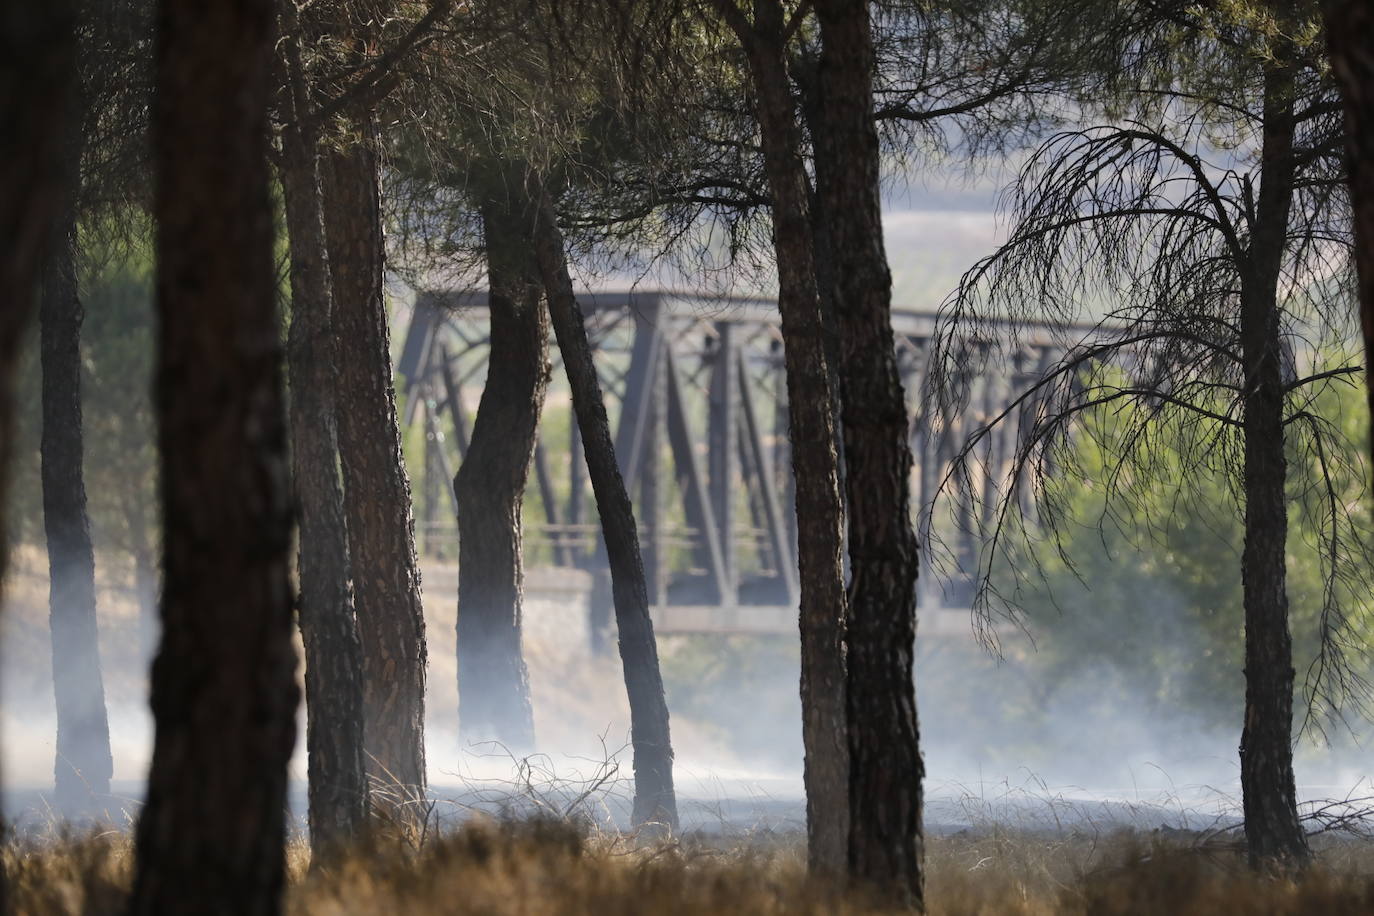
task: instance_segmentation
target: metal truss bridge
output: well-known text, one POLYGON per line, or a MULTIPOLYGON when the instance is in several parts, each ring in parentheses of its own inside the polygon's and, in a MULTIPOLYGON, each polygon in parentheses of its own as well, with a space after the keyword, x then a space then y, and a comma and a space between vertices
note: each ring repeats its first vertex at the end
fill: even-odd
MULTIPOLYGON (((635 505, 653 617, 660 632, 796 633, 798 590, 785 382, 779 316, 773 300, 638 291, 579 296, 595 353, 622 473, 635 505)), ((450 481, 464 456, 487 365, 487 296, 484 291, 419 293, 396 370, 403 379, 404 425, 424 425, 425 468, 418 506, 423 551, 456 558, 456 509, 450 481)), ((611 625, 609 579, 581 444, 556 350, 550 347, 554 367, 526 497, 525 546, 526 566, 579 569, 592 574, 591 632, 602 633, 611 625)), ((926 507, 966 436, 1001 411, 1062 355, 1062 333, 1018 325, 1017 346, 1004 363, 967 381, 970 398, 957 416, 921 404, 936 321, 935 313, 894 309, 893 322, 900 370, 912 413, 913 507, 926 507)), ((968 632, 971 585, 965 577, 936 581, 923 567, 918 596, 924 634, 968 632)), ((979 486, 994 486, 1015 451, 1016 423, 985 441, 980 465, 987 477, 979 486)), ((963 570, 975 569, 978 549, 970 524, 957 524, 946 544, 963 570)))

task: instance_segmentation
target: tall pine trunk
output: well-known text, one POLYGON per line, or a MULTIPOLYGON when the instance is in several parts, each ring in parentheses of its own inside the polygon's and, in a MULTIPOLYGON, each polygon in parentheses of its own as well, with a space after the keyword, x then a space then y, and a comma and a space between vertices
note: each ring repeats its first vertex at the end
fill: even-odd
POLYGON ((1246 704, 1240 751, 1242 797, 1250 864, 1259 867, 1302 865, 1310 855, 1297 813, 1291 730, 1294 675, 1286 589, 1286 547, 1287 533, 1283 363, 1277 298, 1287 238, 1294 178, 1294 77, 1292 65, 1280 56, 1265 67, 1261 179, 1247 262, 1243 267, 1240 331, 1245 375, 1243 408, 1245 524, 1242 573, 1244 603, 1246 704))
MULTIPOLYGON (((5 517, 13 434, 15 373, 21 341, 32 315, 39 266, 52 221, 59 210, 64 185, 75 177, 64 174, 65 159, 60 153, 75 74, 76 50, 76 6, 73 0, 33 3, 22 0, 0 0, 0 123, 6 126, 0 133, 0 238, 7 240, 0 256, 0 286, 12 297, 7 307, 0 309, 0 518, 5 517)), ((8 562, 7 526, 0 526, 0 607, 8 562)), ((8 880, 0 868, 0 913, 8 912, 8 880)))
MULTIPOLYGON (((284 42, 286 86, 281 90, 288 127, 283 130, 281 175, 290 248, 291 317, 287 349, 291 446, 299 529, 299 622, 304 650, 307 733, 308 814, 312 846, 317 855, 333 853, 362 827, 367 811, 368 788, 364 752, 362 659, 352 599, 347 534, 339 469, 334 380, 337 349, 332 320, 333 309, 320 190, 318 130, 309 115, 308 92, 296 35, 284 42)), ((290 3, 283 21, 299 33, 290 3)))
POLYGON ((904 905, 923 906, 922 759, 920 752, 912 666, 916 620, 916 584, 919 559, 909 503, 912 461, 905 396, 898 371, 891 320, 891 280, 884 249, 881 214, 879 142, 872 119, 872 75, 875 64, 868 4, 862 0, 817 0, 822 47, 818 78, 824 127, 815 137, 817 193, 832 248, 840 349, 841 407, 849 533, 850 580, 847 643, 851 813, 848 861, 853 879, 904 905))
POLYGON ((113 767, 99 651, 95 588, 95 567, 84 481, 80 338, 83 315, 77 279, 77 175, 80 158, 79 108, 73 114, 66 150, 72 182, 52 231, 45 262, 40 303, 40 339, 42 389, 41 481, 50 581, 50 621, 53 677, 57 719, 55 785, 57 805, 71 813, 90 803, 92 795, 107 795, 113 767))
POLYGON ((731 22, 746 51, 754 85, 771 210, 779 286, 778 302, 783 334, 789 429, 797 525, 800 594, 801 688, 809 866, 819 874, 843 875, 846 870, 846 839, 850 828, 849 757, 846 740, 846 686, 843 641, 847 615, 842 563, 843 521, 835 426, 836 400, 816 273, 809 181, 801 155, 802 139, 787 71, 783 6, 775 0, 756 3, 753 25, 738 22, 733 2, 716 4, 731 22))
POLYGON ((523 575, 521 510, 550 368, 547 355, 549 327, 532 246, 533 211, 522 203, 517 187, 525 179, 516 166, 486 178, 487 189, 480 207, 488 267, 490 339, 488 374, 473 426, 468 450, 454 480, 459 531, 459 576, 457 647, 460 735, 467 741, 497 740, 517 753, 531 750, 535 739, 521 635, 523 575))
POLYGON ((672 765, 673 761, 669 719, 632 504, 617 462, 610 427, 583 315, 574 294, 561 231, 557 225, 553 203, 543 188, 536 186, 537 206, 534 243, 552 322, 571 389, 573 405, 607 551, 623 672, 631 714, 631 737, 635 778, 634 825, 660 824, 675 832, 678 824, 672 765))
MULTIPOLYGON (((1359 306, 1367 365, 1374 365, 1374 7, 1366 0, 1324 0, 1323 7, 1331 64, 1344 100, 1347 169, 1354 214, 1355 260, 1359 279, 1359 306)), ((1374 415, 1374 371, 1365 371, 1365 382, 1370 410, 1374 415)), ((1374 437, 1371 437, 1371 452, 1374 453, 1374 437)))
POLYGON ((422 793, 425 787, 424 708, 426 649, 409 485, 403 463, 392 376, 387 314, 383 296, 384 245, 381 219, 378 139, 375 115, 359 115, 354 121, 362 139, 345 149, 332 151, 323 170, 327 257, 332 283, 336 368, 336 413, 357 627, 361 644, 364 699, 364 741, 368 774, 400 804, 422 793))
MULTIPOLYGON (((0 238, 6 240, 0 258, 0 285, 12 299, 0 312, 0 498, 5 495, 13 446, 15 375, 21 343, 34 309, 42 261, 53 225, 74 175, 68 174, 68 158, 62 154, 76 73, 76 4, 70 0, 36 4, 19 0, 0 0, 0 122, 6 126, 0 133, 0 238)), ((4 526, 0 526, 0 585, 2 589, 8 555, 4 526)))
POLYGON ((267 107, 275 5, 267 0, 208 5, 190 0, 163 0, 159 7, 154 106, 152 111, 157 263, 158 362, 156 388, 164 541, 163 631, 151 681, 155 739, 146 800, 137 828, 137 866, 129 912, 136 914, 262 914, 279 912, 284 881, 287 766, 295 736, 296 687, 289 563, 292 525, 268 167, 267 107))

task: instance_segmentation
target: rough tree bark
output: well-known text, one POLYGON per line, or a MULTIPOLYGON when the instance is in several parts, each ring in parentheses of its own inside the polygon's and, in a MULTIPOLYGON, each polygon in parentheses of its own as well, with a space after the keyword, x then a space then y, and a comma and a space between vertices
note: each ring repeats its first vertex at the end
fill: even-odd
POLYGON ((850 578, 847 641, 851 816, 848 859, 852 878, 903 905, 923 908, 922 761, 920 751, 912 667, 919 555, 909 507, 911 457, 908 414, 896 360, 891 322, 891 279, 884 250, 880 203, 880 160, 878 138, 872 119, 874 54, 868 4, 862 0, 816 0, 822 47, 818 78, 824 128, 814 137, 817 193, 831 240, 841 354, 841 407, 849 533, 850 578))
MULTIPOLYGON (((1359 305, 1367 365, 1374 365, 1374 7, 1366 0, 1326 0, 1322 3, 1331 62, 1344 101, 1348 175, 1354 211, 1355 260, 1359 279, 1359 305)), ((1365 381, 1370 411, 1374 415, 1374 371, 1365 371, 1365 381)), ((1374 439, 1372 435, 1370 452, 1374 455, 1374 439)))
POLYGON ((535 187, 531 196, 536 196, 535 249, 555 333, 571 389, 574 409, 604 537, 611 574, 620 653, 631 714, 631 736, 635 777, 634 825, 660 824, 675 833, 678 822, 672 767, 673 761, 669 720, 632 503, 620 473, 608 418, 581 309, 577 302, 567 264, 563 236, 557 225, 553 202, 543 188, 535 187))
MULTIPOLYGON (((40 303, 40 340, 42 389, 41 483, 50 578, 50 620, 53 679, 57 719, 55 787, 58 806, 72 813, 90 804, 93 795, 107 795, 113 766, 99 651, 95 588, 95 566, 84 483, 80 337, 83 314, 77 279, 77 177, 71 181, 51 233, 44 265, 40 303)), ((73 106, 66 147, 69 174, 77 176, 80 158, 79 106, 73 106)))
POLYGON ((459 530, 459 581, 457 637, 460 736, 469 741, 497 740, 518 753, 533 748, 534 735, 527 674, 521 643, 522 586, 521 508, 550 369, 547 354, 549 326, 532 245, 533 211, 520 202, 516 183, 525 181, 517 165, 485 177, 486 192, 480 206, 488 266, 490 331, 488 372, 466 455, 454 479, 459 530))
MULTIPOLYGON (((19 0, 0 0, 0 122, 6 126, 0 133, 0 239, 5 239, 0 255, 0 285, 12 298, 8 306, 0 310, 0 498, 4 495, 13 443, 14 377, 21 341, 33 313, 40 267, 53 221, 59 212, 67 183, 76 177, 67 173, 68 157, 61 154, 76 72, 76 9, 73 0, 37 4, 19 0)), ((4 581, 7 553, 4 532, 0 527, 0 584, 4 581)))
MULTIPOLYGON (((0 253, 0 287, 10 292, 11 303, 0 311, 0 518, 4 513, 13 443, 14 381, 20 343, 32 314, 39 264, 52 220, 59 208, 63 185, 73 177, 64 174, 65 157, 59 155, 76 68, 76 12, 73 0, 33 3, 22 0, 0 0, 0 123, 6 126, 0 133, 0 237, 6 241, 0 253)), ((8 557, 4 526, 0 526, 0 607, 8 557)), ((0 913, 8 912, 8 881, 0 868, 0 913)))
POLYGON ((291 447, 299 528, 299 622, 304 650, 307 715, 308 813, 312 845, 318 859, 336 851, 363 826, 367 811, 368 789, 364 750, 362 657, 352 599, 347 534, 339 469, 334 380, 337 352, 332 319, 333 308, 321 202, 318 130, 309 116, 309 93, 302 67, 293 4, 286 3, 283 23, 292 34, 282 45, 285 82, 281 95, 284 120, 281 167, 290 255, 291 313, 287 347, 291 447))
POLYGON ((409 484, 403 464, 391 369, 388 320, 383 297, 384 246, 381 219, 377 128, 374 116, 365 115, 353 121, 363 139, 345 149, 332 151, 323 170, 327 256, 332 282, 336 352, 336 412, 357 626, 362 649, 364 696, 364 738, 369 776, 391 790, 373 801, 392 796, 400 803, 423 792, 425 786, 424 709, 426 651, 409 484))
POLYGON ((279 912, 283 886, 287 766, 295 736, 296 688, 289 567, 292 526, 268 168, 268 93, 275 4, 262 0, 206 5, 194 0, 163 0, 158 10, 155 97, 152 115, 157 262, 158 363, 156 389, 164 539, 163 635, 151 677, 155 738, 146 802, 137 827, 137 867, 129 909, 134 914, 259 914, 279 912))
POLYGON ((1291 737, 1294 676, 1286 590, 1286 465, 1284 439, 1284 386, 1277 296, 1287 239, 1294 178, 1294 69, 1280 55, 1265 67, 1261 177, 1247 260, 1242 269, 1240 331, 1245 375, 1243 408, 1245 524, 1242 571, 1245 630, 1246 707, 1240 750, 1242 795, 1247 845, 1253 867, 1300 867, 1310 855, 1297 813, 1291 737))
POLYGON ((771 207, 779 286, 779 309, 783 332, 792 467, 794 475, 800 585, 801 686, 809 865, 816 873, 842 875, 847 871, 846 843, 850 827, 849 762, 846 734, 846 686, 843 641, 847 613, 842 561, 843 508, 841 502, 835 427, 836 399, 817 284, 807 174, 801 157, 802 139, 787 71, 784 11, 778 0, 758 0, 750 23, 732 0, 719 0, 713 6, 739 38, 748 58, 755 94, 771 207))
MULTIPOLYGON (((831 387, 835 393, 833 426, 837 459, 838 480, 843 481, 845 474, 842 428, 839 367, 841 358, 836 320, 838 291, 834 270, 834 247, 831 241, 828 223, 818 202, 814 181, 810 189, 812 247, 822 320, 822 334, 827 353, 831 387)), ((813 51, 808 54, 794 54, 791 59, 791 71, 798 91, 800 108, 810 136, 825 129, 819 89, 819 54, 813 51)), ((841 484, 840 495, 843 517, 847 517, 847 508, 844 503, 845 493, 841 484)), ((841 540, 842 563, 846 560, 844 556, 844 531, 842 525, 841 540)), ((845 738, 847 752, 847 733, 845 738)))

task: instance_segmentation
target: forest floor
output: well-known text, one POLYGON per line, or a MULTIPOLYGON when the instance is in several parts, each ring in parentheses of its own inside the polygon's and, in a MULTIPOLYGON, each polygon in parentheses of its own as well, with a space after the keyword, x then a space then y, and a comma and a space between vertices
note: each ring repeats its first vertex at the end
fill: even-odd
MULTIPOLYGON (((298 842, 290 849, 287 912, 296 916, 360 914, 479 914, 501 916, 668 914, 876 914, 896 911, 805 877, 801 837, 795 834, 722 837, 691 836, 653 841, 594 831, 550 819, 496 821, 480 819, 416 845, 391 839, 361 845, 341 861, 311 871, 306 847, 298 842)), ((1298 877, 1262 877, 1248 870, 1233 839, 1195 834, 1120 831, 1107 835, 993 829, 930 838, 926 892, 930 914, 1338 914, 1374 912, 1374 847, 1366 841, 1327 839, 1318 845, 1317 864, 1298 877)), ((16 913, 46 916, 121 913, 132 874, 131 842, 128 832, 113 829, 76 835, 60 830, 10 840, 3 853, 16 913)))

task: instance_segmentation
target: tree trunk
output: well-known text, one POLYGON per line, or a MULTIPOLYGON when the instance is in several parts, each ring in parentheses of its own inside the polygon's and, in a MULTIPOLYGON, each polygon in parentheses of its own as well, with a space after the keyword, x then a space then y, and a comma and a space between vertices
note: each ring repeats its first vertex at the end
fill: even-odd
POLYGON ((1280 59, 1266 66, 1260 185, 1247 263, 1243 273, 1240 329, 1245 372, 1244 449, 1245 538, 1242 559, 1245 630, 1246 707, 1240 748, 1241 780, 1246 839, 1251 864, 1257 868, 1301 866, 1311 856, 1297 814, 1291 731, 1294 676, 1286 590, 1286 468, 1283 415, 1285 403, 1277 295, 1285 251, 1293 189, 1294 77, 1291 65, 1280 59))
POLYGON ((269 0, 207 5, 191 0, 163 0, 159 8, 152 157, 156 176, 158 363, 156 388, 164 541, 163 635, 152 673, 151 703, 156 731, 146 802, 137 827, 137 868, 130 906, 133 914, 262 914, 279 912, 283 886, 287 766, 295 736, 296 685, 289 572, 291 516, 268 166, 267 100, 275 5, 269 0))
MULTIPOLYGON (((57 805, 70 814, 89 805, 94 795, 108 795, 112 768, 109 730, 99 652, 95 589, 95 567, 84 483, 80 340, 83 310, 79 296, 76 259, 77 231, 76 195, 74 179, 51 234, 43 275, 40 314, 42 400, 41 479, 50 580, 50 620, 53 676, 57 719, 55 783, 57 805)), ((70 174, 77 175, 80 158, 80 117, 74 115, 66 149, 70 174)))
MULTIPOLYGON (((337 348, 332 325, 332 300, 320 191, 318 130, 307 116, 309 95, 301 65, 298 37, 290 36, 284 44, 286 85, 282 92, 289 126, 282 131, 282 181, 290 246, 291 319, 288 335, 289 405, 291 448, 299 524, 299 622, 304 649, 307 722, 308 813, 312 845, 317 857, 328 857, 360 829, 366 816, 368 792, 364 745, 362 658, 351 593, 347 532, 339 472, 334 380, 337 348)), ((285 24, 298 33, 291 4, 286 5, 285 24)))
POLYGON ((534 736, 528 682, 521 641, 522 588, 521 513, 525 488, 550 369, 547 356, 549 327, 532 246, 533 212, 514 197, 516 184, 525 180, 516 167, 485 179, 489 191, 480 206, 488 265, 490 338, 488 374, 472 429, 469 448, 455 478, 459 535, 459 580, 457 642, 460 735, 467 741, 496 740, 519 753, 533 748, 534 736))
MULTIPOLYGON (((841 360, 837 323, 838 293, 834 264, 834 250, 823 208, 819 203, 813 181, 810 190, 812 245, 817 287, 822 319, 822 335, 826 349, 831 386, 835 393, 832 424, 834 431, 838 479, 843 482, 845 474, 842 427, 839 367, 841 360)), ((819 56, 814 54, 799 54, 792 57, 793 78, 798 89, 800 107, 811 136, 825 128, 819 86, 819 56)), ((844 532, 842 527, 842 558, 844 574, 848 573, 847 559, 844 555, 844 532)), ((840 494, 843 517, 847 517, 847 508, 844 503, 844 489, 841 485, 840 494)), ((848 836, 843 839, 847 849, 848 836)))
MULTIPOLYGON (((1367 0, 1323 0, 1323 10, 1332 67, 1344 100, 1348 177, 1354 213, 1355 259, 1359 280, 1359 305, 1367 365, 1374 365, 1374 9, 1367 0)), ((1374 415, 1374 371, 1365 371, 1365 382, 1370 410, 1374 415)), ((1371 437, 1371 453, 1374 453, 1374 437, 1371 437)))
MULTIPOLYGON (((37 282, 53 221, 60 211, 68 183, 77 177, 68 173, 68 159, 62 152, 76 68, 76 4, 70 0, 34 4, 23 0, 0 0, 0 122, 6 126, 0 133, 0 238, 6 240, 0 258, 0 288, 6 289, 14 301, 0 311, 0 506, 2 510, 13 441, 14 380, 21 342, 33 312, 37 282)), ((0 586, 2 590, 8 554, 4 526, 0 526, 0 586)))
MULTIPOLYGON (((777 264, 797 527, 800 592, 801 683, 809 864, 814 873, 840 875, 846 873, 846 838, 850 829, 849 758, 846 742, 844 631, 847 616, 842 563, 843 520, 834 421, 836 400, 816 279, 808 180, 800 152, 802 141, 787 71, 782 6, 774 0, 758 2, 752 27, 731 23, 746 50, 755 88, 765 166, 772 202, 773 237, 777 264)), ((734 3, 718 3, 729 20, 734 3)))
POLYGON ((567 265, 563 237, 557 225, 553 203, 543 188, 537 188, 538 206, 535 232, 535 248, 558 344, 564 362, 607 551, 623 671, 630 706, 635 778, 634 825, 660 824, 675 833, 678 825, 669 719, 632 503, 617 463, 610 426, 581 309, 575 297, 567 265))
POLYGON ((832 243, 841 357, 840 374, 850 559, 848 655, 851 828, 848 856, 852 877, 902 905, 923 908, 922 763, 912 672, 918 551, 909 508, 911 461, 909 419, 896 359, 891 321, 891 282, 883 244, 880 202, 880 154, 872 116, 873 47, 867 3, 856 0, 818 0, 816 7, 823 49, 818 77, 824 128, 816 134, 815 165, 818 196, 832 243))
MULTIPOLYGON (((32 313, 39 264, 53 218, 58 211, 65 183, 73 177, 64 174, 65 157, 59 155, 76 67, 76 6, 73 0, 33 3, 22 0, 0 0, 0 123, 6 126, 0 133, 0 237, 6 240, 0 259, 0 285, 13 299, 7 308, 0 308, 0 518, 5 517, 10 461, 13 450, 14 380, 20 345, 32 313)), ((0 525, 0 604, 2 608, 8 557, 6 526, 0 525)), ((9 912, 8 880, 0 868, 0 913, 9 912)))
POLYGON ((402 802, 423 793, 426 782, 424 738, 425 641, 409 484, 403 464, 390 357, 389 330, 383 294, 384 247, 381 222, 377 128, 373 116, 356 121, 364 138, 347 149, 332 151, 323 170, 327 256, 332 283, 336 353, 336 413, 357 627, 362 649, 365 751, 369 776, 402 802))

